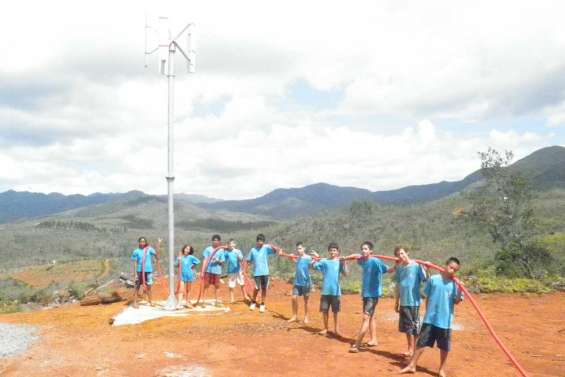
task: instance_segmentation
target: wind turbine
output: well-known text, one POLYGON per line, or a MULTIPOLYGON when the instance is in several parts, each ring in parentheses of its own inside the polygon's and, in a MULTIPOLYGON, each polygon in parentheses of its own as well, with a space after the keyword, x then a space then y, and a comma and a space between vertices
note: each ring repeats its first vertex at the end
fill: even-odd
POLYGON ((166 176, 168 195, 168 227, 169 275, 169 295, 166 304, 166 308, 173 311, 176 307, 174 269, 174 233, 174 194, 173 185, 175 177, 174 176, 174 81, 175 77, 174 64, 175 53, 178 50, 187 63, 187 70, 190 74, 195 72, 195 59, 196 55, 193 42, 193 35, 194 23, 187 23, 178 34, 174 37, 170 30, 168 17, 159 17, 158 22, 157 29, 149 25, 146 16, 145 29, 145 66, 147 69, 147 58, 154 53, 158 53, 158 70, 159 74, 166 76, 168 84, 168 107, 167 118, 168 140, 168 153, 167 176, 166 176), (158 40, 157 45, 148 50, 148 33, 152 31, 157 34, 158 40), (185 48, 181 47, 180 40, 184 37, 184 42, 185 48))

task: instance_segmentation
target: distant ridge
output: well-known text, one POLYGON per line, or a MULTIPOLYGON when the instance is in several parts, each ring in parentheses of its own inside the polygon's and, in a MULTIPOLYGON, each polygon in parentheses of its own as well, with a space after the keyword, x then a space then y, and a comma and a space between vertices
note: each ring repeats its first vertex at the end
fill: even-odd
POLYGON ((45 216, 76 208, 113 202, 120 202, 138 199, 147 195, 140 191, 133 190, 126 193, 112 193, 106 194, 100 193, 96 193, 86 196, 78 194, 70 195, 65 195, 58 193, 52 193, 48 194, 28 192, 27 191, 19 192, 13 190, 9 190, 4 192, 0 193, 0 223, 12 222, 17 220, 45 216))
MULTIPOLYGON (((298 188, 280 188, 257 198, 242 200, 230 200, 224 201, 200 195, 175 194, 176 201, 187 203, 205 209, 235 212, 285 219, 313 215, 321 211, 345 207, 356 201, 372 201, 384 204, 401 204, 420 203, 439 199, 462 191, 482 179, 481 171, 477 170, 459 181, 410 186, 394 190, 380 191, 373 191, 352 187, 343 187, 322 183, 318 183, 298 188)), ((10 190, 0 194, 0 223, 4 223, 31 218, 51 215, 71 209, 108 203, 140 200, 144 198, 155 197, 139 191, 105 194, 97 193, 86 196, 81 195, 43 194, 10 190)), ((557 187, 565 187, 565 147, 553 146, 541 149, 514 163, 510 169, 529 177, 535 189, 545 190, 557 187)))
POLYGON ((299 188, 277 189, 263 196, 254 199, 226 201, 216 203, 202 204, 203 207, 217 210, 222 209, 231 211, 244 212, 259 214, 282 218, 288 218, 301 215, 315 213, 325 209, 337 208, 345 206, 356 200, 373 200, 371 191, 352 187, 343 187, 335 186, 325 183, 319 183, 299 188))
MULTIPOLYGON (((459 181, 443 182, 423 185, 409 186, 394 190, 372 192, 367 190, 350 187, 342 187, 319 183, 300 188, 278 189, 258 198, 245 200, 227 201, 203 205, 204 207, 214 209, 226 209, 281 218, 290 218, 300 216, 312 215, 324 209, 334 209, 348 205, 354 201, 370 200, 383 204, 405 204, 426 202, 439 199, 460 192, 482 179, 482 173, 478 170, 459 181)), ((512 170, 522 173, 530 179, 535 189, 543 190, 555 187, 565 187, 565 147, 553 146, 541 149, 516 162, 511 166, 512 170)))

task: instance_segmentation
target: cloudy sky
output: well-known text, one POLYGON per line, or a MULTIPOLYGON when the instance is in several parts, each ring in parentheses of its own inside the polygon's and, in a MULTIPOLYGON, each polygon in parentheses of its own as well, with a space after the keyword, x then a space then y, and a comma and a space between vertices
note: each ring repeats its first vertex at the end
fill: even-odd
POLYGON ((0 25, 0 192, 8 189, 66 193, 119 192, 137 189, 156 194, 166 193, 166 79, 157 74, 156 57, 150 57, 144 69, 144 31, 145 13, 153 25, 156 16, 169 15, 173 32, 192 20, 197 26, 197 74, 186 74, 184 62, 177 60, 175 151, 176 191, 230 199, 255 197, 278 187, 296 187, 319 182, 381 190, 462 178, 479 167, 477 152, 491 147, 513 150, 518 158, 547 145, 565 145, 565 35, 563 28, 564 1, 275 1, 208 1, 152 2, 134 1, 20 1, 2 5, 0 25))

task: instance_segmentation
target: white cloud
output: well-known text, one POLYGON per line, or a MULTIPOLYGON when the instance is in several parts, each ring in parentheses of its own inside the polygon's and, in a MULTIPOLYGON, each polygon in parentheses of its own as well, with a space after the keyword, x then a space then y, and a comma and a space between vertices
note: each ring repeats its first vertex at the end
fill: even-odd
POLYGON ((196 75, 183 75, 180 59, 176 90, 176 190, 229 198, 252 197, 278 187, 297 186, 321 181, 378 190, 448 179, 459 179, 477 168, 476 152, 490 146, 513 149, 519 157, 552 142, 550 130, 492 127, 497 118, 539 117, 551 127, 564 124, 565 82, 565 36, 561 31, 564 3, 555 1, 530 2, 456 2, 420 3, 397 1, 340 3, 298 2, 172 2, 145 7, 133 1, 84 4, 70 1, 36 2, 24 1, 10 4, 0 16, 0 54, 3 58, 0 74, 0 190, 9 188, 70 193, 138 189, 153 193, 165 193, 166 143, 166 81, 155 73, 155 66, 143 70, 143 22, 146 7, 158 15, 167 7, 177 29, 185 21, 197 22, 198 59, 196 75), (333 109, 284 109, 279 106, 295 80, 305 80, 317 90, 343 90, 344 101, 333 109), (195 104, 222 102, 222 112, 194 115, 195 104), (373 119, 360 126, 356 119, 364 114, 373 119), (443 127, 451 122, 467 125, 456 130, 443 127), (487 130, 479 127, 484 120, 490 122, 487 130))
POLYGON ((564 101, 554 106, 549 106, 545 108, 543 112, 547 120, 547 124, 551 127, 561 127, 565 126, 565 101, 564 101))

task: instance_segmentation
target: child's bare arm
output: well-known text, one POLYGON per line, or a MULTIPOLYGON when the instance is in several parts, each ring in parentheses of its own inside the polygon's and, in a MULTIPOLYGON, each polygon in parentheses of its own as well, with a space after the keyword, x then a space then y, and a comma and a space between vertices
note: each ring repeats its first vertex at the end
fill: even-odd
POLYGON ((312 258, 312 260, 310 264, 313 266, 317 263, 322 261, 326 259, 324 258, 320 258, 316 253, 316 256, 313 255, 312 258))
POLYGON ((340 260, 356 260, 361 258, 362 257, 361 254, 356 253, 346 256, 340 257, 340 260))
MULTIPOLYGON (((420 265, 421 268, 423 273, 424 279, 425 280, 426 280, 430 277, 429 272, 426 266, 424 265, 420 265)), ((426 261, 427 264, 430 264, 430 262, 426 261)))
POLYGON ((272 243, 270 243, 269 246, 274 250, 277 255, 279 255, 279 253, 282 249, 282 248, 272 243))
POLYGON ((290 259, 294 259, 296 256, 297 255, 290 253, 292 254, 285 253, 283 249, 282 248, 277 252, 278 256, 281 256, 286 257, 290 259))
POLYGON ((400 284, 396 283, 395 288, 395 306, 395 311, 398 312, 399 312, 400 305, 399 304, 399 296, 400 290, 399 285, 400 284))
MULTIPOLYGON (((461 288, 458 288, 457 292, 457 296, 455 297, 455 301, 454 301, 456 305, 462 302, 463 300, 463 293, 461 288)), ((462 287, 464 285, 463 282, 460 281, 459 283, 462 287)))
POLYGON ((349 273, 347 264, 345 260, 339 262, 342 263, 342 272, 343 276, 347 276, 348 274, 349 273))

